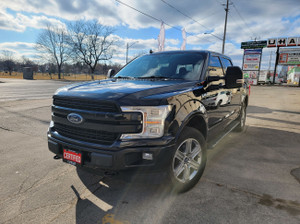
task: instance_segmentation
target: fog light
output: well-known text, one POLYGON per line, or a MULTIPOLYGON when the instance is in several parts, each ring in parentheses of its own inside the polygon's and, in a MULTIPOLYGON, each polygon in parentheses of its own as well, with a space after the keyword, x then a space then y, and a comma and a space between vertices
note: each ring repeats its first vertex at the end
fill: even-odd
POLYGON ((153 160, 153 153, 145 153, 145 151, 142 155, 142 158, 146 160, 153 160))

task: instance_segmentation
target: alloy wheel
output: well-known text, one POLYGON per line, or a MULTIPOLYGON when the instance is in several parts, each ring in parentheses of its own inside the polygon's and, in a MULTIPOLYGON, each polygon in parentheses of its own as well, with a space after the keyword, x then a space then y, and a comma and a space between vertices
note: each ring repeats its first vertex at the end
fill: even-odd
POLYGON ((175 152, 175 155, 173 161, 173 173, 176 179, 182 183, 186 183, 194 178, 198 172, 201 165, 202 156, 202 152, 200 143, 195 139, 193 138, 189 138, 182 142, 175 152))

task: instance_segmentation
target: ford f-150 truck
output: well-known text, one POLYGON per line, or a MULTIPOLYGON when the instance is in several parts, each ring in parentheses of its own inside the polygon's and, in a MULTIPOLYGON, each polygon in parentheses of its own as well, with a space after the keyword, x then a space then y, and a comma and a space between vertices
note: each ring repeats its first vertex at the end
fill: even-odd
POLYGON ((52 118, 48 132, 48 147, 55 155, 56 159, 62 158, 66 162, 83 169, 94 171, 120 172, 125 170, 152 171, 164 172, 169 182, 180 191, 186 191, 195 185, 199 180, 204 170, 206 162, 206 149, 211 148, 223 136, 232 130, 243 131, 245 127, 246 113, 248 102, 248 91, 240 68, 232 65, 231 59, 224 55, 208 51, 167 51, 144 55, 132 61, 115 75, 113 71, 109 71, 108 79, 75 84, 58 89, 53 97, 52 118), (222 99, 217 95, 223 95, 222 99))

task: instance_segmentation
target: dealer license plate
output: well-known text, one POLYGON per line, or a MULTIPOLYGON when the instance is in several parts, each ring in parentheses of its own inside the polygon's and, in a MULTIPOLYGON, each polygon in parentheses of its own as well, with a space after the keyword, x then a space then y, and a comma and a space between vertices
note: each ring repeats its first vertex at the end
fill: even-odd
POLYGON ((66 160, 64 161, 73 165, 80 164, 82 163, 82 157, 81 153, 79 153, 65 149, 63 151, 63 159, 66 160))

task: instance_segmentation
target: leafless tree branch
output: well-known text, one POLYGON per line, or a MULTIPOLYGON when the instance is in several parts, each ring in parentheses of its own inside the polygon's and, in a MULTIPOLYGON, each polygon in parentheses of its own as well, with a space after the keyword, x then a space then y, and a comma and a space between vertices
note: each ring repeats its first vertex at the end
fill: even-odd
POLYGON ((60 80, 61 76, 62 65, 69 59, 70 55, 70 48, 68 44, 68 33, 64 28, 60 27, 54 27, 49 24, 48 24, 46 29, 41 32, 38 37, 36 43, 36 47, 35 45, 36 50, 40 52, 43 58, 47 61, 52 62, 50 61, 55 61, 56 64, 58 69, 58 76, 60 80))
POLYGON ((89 66, 91 72, 92 78, 98 63, 101 61, 105 61, 111 59, 113 55, 112 47, 114 44, 114 40, 110 37, 114 30, 109 27, 104 26, 100 24, 95 20, 91 21, 84 21, 80 20, 73 23, 69 25, 70 35, 70 43, 69 43, 72 47, 74 55, 76 58, 81 60, 89 66))

